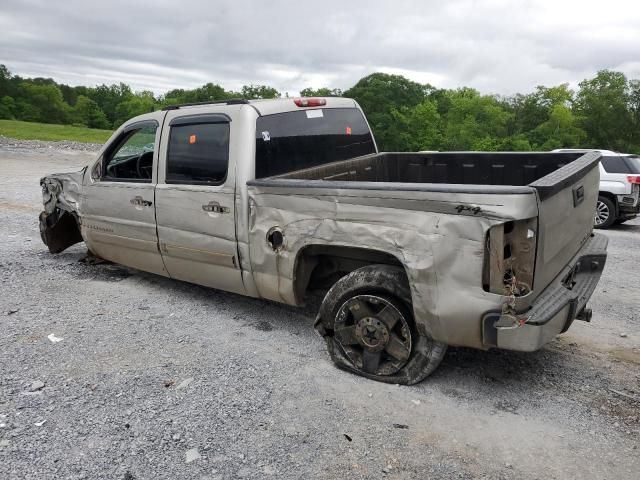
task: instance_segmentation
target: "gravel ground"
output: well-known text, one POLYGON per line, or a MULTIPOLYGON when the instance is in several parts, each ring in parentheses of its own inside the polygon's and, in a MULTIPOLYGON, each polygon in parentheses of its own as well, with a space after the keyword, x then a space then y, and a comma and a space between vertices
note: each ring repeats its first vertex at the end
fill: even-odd
POLYGON ((70 141, 57 141, 53 142, 49 141, 29 140, 18 140, 0 135, 0 150, 3 154, 9 151, 22 151, 26 150, 33 151, 49 150, 60 151, 58 150, 67 151, 71 150, 81 152, 97 152, 103 146, 98 144, 70 141))
POLYGON ((610 239, 608 264, 592 303, 593 323, 575 322, 570 331, 539 352, 530 354, 450 348, 438 372, 418 386, 404 387, 375 383, 333 368, 320 338, 312 332, 313 310, 298 310, 183 283, 112 265, 87 265, 79 262, 85 252, 82 243, 57 256, 49 254, 39 238, 37 219, 40 208, 39 176, 58 171, 69 171, 84 164, 92 155, 69 143, 0 141, 0 292, 0 479, 107 479, 348 478, 635 479, 640 478, 640 287, 640 221, 631 222, 606 232, 610 239))

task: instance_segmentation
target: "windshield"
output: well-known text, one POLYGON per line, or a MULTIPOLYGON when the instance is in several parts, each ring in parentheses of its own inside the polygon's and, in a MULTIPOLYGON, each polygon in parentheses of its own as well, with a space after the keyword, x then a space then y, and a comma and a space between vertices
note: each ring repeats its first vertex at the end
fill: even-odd
POLYGON ((256 122, 256 178, 262 178, 369 154, 375 153, 375 147, 371 133, 362 113, 356 108, 325 109, 296 110, 295 111, 259 117, 256 122))

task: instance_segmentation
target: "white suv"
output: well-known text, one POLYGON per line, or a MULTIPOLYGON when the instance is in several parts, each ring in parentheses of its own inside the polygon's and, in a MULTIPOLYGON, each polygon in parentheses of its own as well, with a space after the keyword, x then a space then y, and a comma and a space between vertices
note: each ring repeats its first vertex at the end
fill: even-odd
MULTIPOLYGON (((595 228, 607 228, 617 223, 622 223, 628 220, 635 218, 640 211, 640 156, 636 155, 619 153, 606 150, 598 150, 603 156, 600 165, 600 178, 599 195, 594 220, 595 228)), ((586 152, 591 150, 573 149, 559 149, 553 151, 560 152, 582 151, 586 152)))

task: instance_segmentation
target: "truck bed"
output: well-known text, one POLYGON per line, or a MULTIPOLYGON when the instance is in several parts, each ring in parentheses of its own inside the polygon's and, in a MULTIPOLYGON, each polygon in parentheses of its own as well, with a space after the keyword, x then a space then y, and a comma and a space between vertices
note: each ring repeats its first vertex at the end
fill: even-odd
POLYGON ((296 171, 272 177, 274 179, 291 179, 372 182, 450 184, 520 186, 529 185, 581 157, 584 153, 492 152, 449 152, 445 153, 419 152, 417 153, 379 153, 296 171))
MULTIPOLYGON (((536 255, 524 274, 532 278, 531 293, 517 300, 516 311, 525 311, 533 300, 561 274, 591 237, 599 179, 598 163, 601 157, 599 153, 491 153, 479 152, 441 153, 419 152, 415 153, 380 153, 332 163, 248 182, 251 211, 249 232, 254 275, 275 271, 294 271, 298 251, 310 245, 352 245, 391 254, 406 268, 413 286, 414 314, 428 325, 432 337, 451 345, 472 345, 463 325, 473 315, 465 307, 470 301, 476 310, 491 311, 490 302, 501 296, 492 294, 483 284, 483 269, 494 262, 501 265, 519 258, 516 250, 523 241, 510 239, 512 224, 525 225, 522 230, 536 240, 535 249, 519 252, 521 256, 536 255), (266 256, 262 246, 274 226, 282 232, 284 247, 266 256), (488 239, 496 231, 505 242, 494 242, 488 258, 488 239), (462 303, 457 292, 464 292, 466 301, 462 303)), ((272 298, 283 297, 283 286, 294 282, 295 272, 289 280, 265 275, 260 281, 282 291, 273 291, 272 298)))

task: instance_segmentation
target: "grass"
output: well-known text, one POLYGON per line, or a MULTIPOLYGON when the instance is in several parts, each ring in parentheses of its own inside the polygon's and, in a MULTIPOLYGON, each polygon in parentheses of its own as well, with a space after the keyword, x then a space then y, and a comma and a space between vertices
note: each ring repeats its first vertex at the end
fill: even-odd
POLYGON ((10 120, 0 120, 0 135, 16 139, 25 140, 60 141, 73 141, 87 143, 94 143, 103 144, 112 134, 112 130, 105 130, 93 129, 68 125, 48 124, 10 120))

